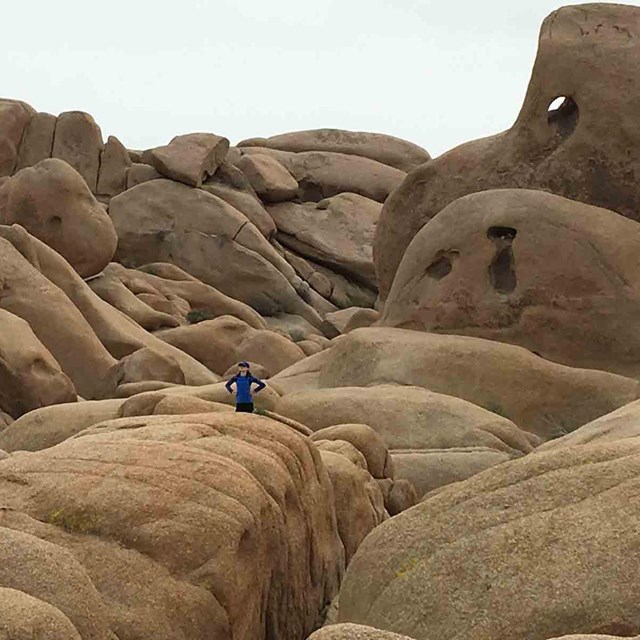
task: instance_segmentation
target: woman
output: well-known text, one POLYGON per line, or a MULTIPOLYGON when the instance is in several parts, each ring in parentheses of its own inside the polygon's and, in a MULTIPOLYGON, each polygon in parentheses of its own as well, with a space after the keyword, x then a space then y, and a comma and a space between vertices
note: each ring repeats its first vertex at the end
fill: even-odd
POLYGON ((238 366, 238 373, 229 380, 225 386, 229 393, 233 393, 233 386, 235 383, 236 389, 236 412, 246 412, 253 413, 254 409, 251 385, 256 384, 255 394, 259 392, 266 386, 264 382, 251 375, 249 362, 241 362, 238 366))

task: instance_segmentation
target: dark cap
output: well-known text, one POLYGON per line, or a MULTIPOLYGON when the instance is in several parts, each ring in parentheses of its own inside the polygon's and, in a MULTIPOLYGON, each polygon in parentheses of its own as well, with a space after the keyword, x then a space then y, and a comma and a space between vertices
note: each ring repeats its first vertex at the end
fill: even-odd
POLYGON ((238 364, 239 367, 250 368, 249 362, 243 361, 238 364))

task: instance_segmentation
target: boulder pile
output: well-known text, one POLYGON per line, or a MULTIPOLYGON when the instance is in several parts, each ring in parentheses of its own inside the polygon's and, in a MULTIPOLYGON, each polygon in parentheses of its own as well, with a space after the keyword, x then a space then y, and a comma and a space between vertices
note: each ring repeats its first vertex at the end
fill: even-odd
POLYGON ((384 134, 318 128, 232 143, 218 131, 179 134, 154 149, 129 149, 82 111, 45 114, 18 100, 0 98, 0 638, 42 640, 436 640, 455 636, 475 640, 548 639, 567 636, 580 640, 640 636, 637 491, 640 462, 640 131, 636 110, 640 87, 640 8, 609 4, 560 8, 543 23, 532 79, 520 114, 511 130, 461 146, 433 160, 419 145, 384 134), (238 413, 225 385, 245 360, 267 387, 254 397, 254 413, 238 413))

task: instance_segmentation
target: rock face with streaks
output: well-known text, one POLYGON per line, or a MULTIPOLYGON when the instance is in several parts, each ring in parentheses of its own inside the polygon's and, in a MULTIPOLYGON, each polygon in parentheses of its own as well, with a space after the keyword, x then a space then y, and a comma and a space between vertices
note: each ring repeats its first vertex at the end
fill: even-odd
POLYGON ((4 508, 0 516, 1 557, 0 586, 21 590, 29 596, 47 601, 73 623, 83 639, 129 637, 185 640, 199 638, 257 640, 277 637, 288 640, 306 637, 317 625, 324 607, 335 595, 344 566, 344 554, 331 504, 332 494, 328 475, 315 448, 295 430, 264 417, 211 414, 194 417, 168 416, 125 419, 96 426, 81 436, 39 453, 14 455, 0 464, 0 494, 4 508))

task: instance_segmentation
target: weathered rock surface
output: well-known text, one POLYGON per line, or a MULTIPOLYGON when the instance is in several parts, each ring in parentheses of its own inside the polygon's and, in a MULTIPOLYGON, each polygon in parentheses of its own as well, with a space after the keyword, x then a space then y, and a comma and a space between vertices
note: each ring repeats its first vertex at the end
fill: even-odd
POLYGON ((149 154, 151 162, 156 170, 165 177, 196 187, 200 187, 205 179, 214 173, 226 157, 229 147, 228 139, 209 133, 192 133, 174 137, 168 145, 152 149, 149 154))
POLYGON ((258 197, 249 180, 241 170, 225 161, 207 181, 203 183, 202 188, 225 201, 246 216, 261 232, 268 239, 272 238, 276 231, 275 223, 258 197))
POLYGON ((61 160, 49 159, 18 172, 0 186, 0 223, 7 225, 18 223, 68 260, 81 276, 88 277, 100 272, 113 257, 117 244, 117 238, 113 224, 104 209, 91 193, 78 172, 61 160))
POLYGON ((357 307, 349 307, 337 311, 326 314, 324 320, 332 325, 339 334, 344 334, 356 328, 361 328, 368 327, 379 319, 379 314, 377 310, 357 307))
POLYGON ((81 396, 87 399, 100 398, 111 392, 117 380, 117 360, 144 347, 151 347, 154 351, 167 354, 181 366, 187 384, 206 384, 216 381, 217 377, 187 354, 169 345, 145 330, 119 311, 99 298, 68 263, 56 252, 20 227, 14 226, 0 226, 0 237, 15 248, 0 257, 11 258, 12 268, 4 267, 8 282, 20 282, 12 295, 1 299, 0 306, 28 321, 33 331, 48 349, 73 381, 81 396))
POLYGON ((134 162, 127 172, 127 177, 126 188, 130 189, 139 184, 153 180, 162 179, 163 177, 155 168, 147 164, 134 162))
POLYGON ((57 120, 56 116, 46 113, 36 113, 29 121, 24 131, 19 149, 18 161, 15 171, 28 167, 33 166, 46 159, 50 158, 52 153, 54 136, 57 120))
MULTIPOLYGON (((201 638, 261 640, 271 637, 293 640, 304 637, 318 624, 322 610, 336 594, 345 560, 333 512, 330 481, 313 444, 293 429, 264 417, 225 414, 139 417, 105 423, 46 451, 14 455, 0 464, 0 497, 5 508, 0 516, 0 526, 15 529, 13 535, 27 538, 49 550, 49 558, 68 558, 66 571, 53 570, 36 557, 27 565, 27 552, 3 544, 1 554, 11 558, 9 575, 48 576, 47 587, 58 599, 52 602, 76 624, 82 638, 126 638, 182 640, 201 638), (85 580, 84 592, 70 577, 71 568, 85 580), (81 629, 76 611, 91 613, 81 629), (68 595, 68 605, 56 604, 68 595), (89 621, 96 630, 87 633, 89 621)), ((39 597, 35 586, 30 594, 39 597)))
POLYGON ((240 159, 238 166, 248 178, 253 188, 261 199, 266 202, 274 203, 286 201, 295 197, 298 189, 298 183, 284 166, 274 158, 267 155, 256 154, 244 156, 240 159))
POLYGON ((127 151, 123 144, 114 136, 109 136, 101 153, 101 159, 97 187, 97 193, 103 195, 110 196, 114 196, 126 190, 127 186, 127 175, 132 164, 127 151))
POLYGON ((0 588, 0 636, 7 640, 82 640, 76 628, 67 617, 57 608, 41 600, 14 589, 0 588))
POLYGON ((450 202, 469 193, 498 188, 518 188, 541 189, 572 199, 613 210, 630 218, 639 220, 640 127, 635 116, 634 97, 640 89, 640 45, 636 36, 640 31, 640 14, 635 6, 595 3, 564 7, 552 13, 542 25, 537 56, 524 102, 513 128, 498 135, 467 143, 414 170, 385 204, 377 230, 374 252, 382 299, 386 298, 407 246, 422 227, 450 202), (560 108, 550 113, 548 107, 558 96, 567 98, 560 108))
POLYGON ((91 280, 88 285, 100 298, 119 310, 146 330, 151 331, 178 326, 182 323, 173 316, 156 310, 141 300, 116 276, 103 274, 91 280))
POLYGON ((351 131, 336 129, 317 129, 304 131, 291 132, 266 138, 256 138, 245 140, 239 143, 238 147, 246 147, 255 146, 294 152, 319 151, 326 151, 365 157, 401 170, 407 172, 431 159, 428 152, 411 142, 392 136, 376 133, 351 131))
POLYGON ((197 324, 162 331, 157 334, 161 339, 187 353, 216 373, 222 375, 234 364, 246 360, 261 364, 271 376, 303 359, 306 355, 296 344, 279 334, 271 331, 255 329, 239 319, 227 315, 215 319, 201 322, 197 324))
POLYGON ((0 99, 0 177, 11 176, 17 166, 19 146, 25 130, 34 114, 33 109, 25 103, 16 100, 0 99))
MULTIPOLYGON (((407 330, 376 327, 356 330, 341 338, 333 348, 320 354, 315 376, 310 371, 305 385, 318 388, 366 386, 380 384, 414 385, 466 400, 510 419, 521 428, 546 439, 562 435, 637 398, 638 381, 602 371, 573 368, 547 361, 520 347, 472 337, 430 334, 407 330)), ((276 380, 289 378, 289 373, 285 369, 276 380)))
POLYGON ((376 430, 365 424, 339 424, 316 430, 310 438, 315 441, 326 440, 341 440, 351 443, 364 457, 369 473, 375 478, 393 478, 393 463, 388 451, 386 442, 376 430))
MULTIPOLYGON (((44 536, 34 535, 32 527, 47 528, 43 523, 31 520, 7 505, 0 516, 0 588, 19 591, 48 604, 63 614, 76 629, 81 638, 95 638, 101 640, 114 640, 106 618, 107 610, 87 572, 73 552, 72 547, 66 549, 51 542, 44 536)), ((8 468, 13 463, 29 456, 21 456, 3 461, 0 482, 6 490, 8 468)))
POLYGON ((415 507, 382 524, 366 538, 350 564, 340 594, 339 621, 372 625, 425 640, 460 634, 472 639, 492 637, 498 640, 520 636, 540 640, 568 633, 638 635, 639 606, 634 595, 639 577, 629 557, 629 543, 635 538, 639 443, 637 439, 593 444, 536 454, 495 467, 464 482, 449 486, 415 507), (593 575, 605 586, 594 590, 593 575))
POLYGON ((284 203, 269 207, 269 211, 278 228, 278 239, 282 244, 296 252, 331 268, 372 288, 376 289, 376 280, 372 255, 372 246, 375 228, 381 209, 381 204, 356 194, 344 193, 316 203, 284 203))
POLYGON ((377 526, 389 517, 384 508, 384 499, 378 486, 369 473, 352 462, 346 455, 326 450, 320 450, 320 456, 330 478, 334 493, 336 518, 340 537, 344 545, 345 557, 348 563, 365 537, 377 526))
POLYGON ((99 127, 91 115, 77 110, 60 114, 57 120, 52 151, 52 158, 63 160, 72 166, 84 179, 92 193, 96 193, 101 154, 103 146, 102 134, 99 127))
POLYGON ((72 382, 62 371, 58 363, 34 334, 27 322, 7 311, 0 309, 0 410, 16 418, 31 410, 50 405, 68 402, 75 402, 77 394, 72 382))
POLYGON ((364 388, 348 387, 296 393, 279 398, 275 408, 276 412, 294 419, 323 434, 326 427, 350 423, 366 424, 373 428, 388 447, 393 461, 394 477, 410 480, 421 495, 444 484, 464 479, 493 464, 524 455, 532 450, 531 438, 510 421, 465 401, 416 387, 382 385, 364 388), (450 469, 449 474, 437 473, 438 466, 433 457, 434 449, 443 459, 439 464, 446 469, 449 450, 454 454, 464 447, 469 448, 467 464, 450 469), (470 452, 493 453, 493 459, 485 457, 484 465, 470 452), (412 457, 411 464, 407 464, 406 456, 408 452, 412 457))
POLYGON ((264 236, 239 212, 222 200, 204 191, 167 180, 155 180, 137 186, 112 199, 108 208, 120 239, 116 258, 132 267, 151 262, 172 262, 206 283, 248 304, 264 315, 276 315, 283 311, 300 314, 318 324, 320 318, 298 295, 295 289, 295 272, 268 242, 264 236))
MULTIPOLYGON (((5 293, 0 299, 0 308, 25 320, 30 326, 34 334, 58 363, 64 372, 73 382, 79 394, 87 399, 102 397, 112 389, 114 382, 113 377, 116 361, 103 346, 82 314, 60 288, 49 280, 4 237, 0 237, 0 287, 5 293)), ((6 231, 15 231, 15 227, 0 227, 0 235, 4 236, 6 231)), ((61 259, 59 255, 50 250, 57 258, 61 259)))
POLYGON ((615 213, 539 191, 521 190, 495 190, 469 195, 450 204, 423 228, 410 244, 398 270, 379 324, 426 331, 472 335, 523 346, 550 360, 572 366, 612 371, 633 377, 640 376, 640 330, 636 329, 635 318, 640 316, 640 264, 636 249, 640 242, 640 224, 615 213))
POLYGON ((52 405, 30 411, 19 418, 0 432, 0 448, 8 452, 19 451, 37 451, 54 446, 93 425, 121 417, 120 409, 124 401, 120 399, 108 399, 110 400, 88 401, 52 405))
POLYGON ((640 401, 635 401, 619 408, 614 411, 584 425, 572 432, 564 436, 545 443, 539 447, 538 451, 547 451, 580 445, 633 438, 640 436, 640 401))
POLYGON ((163 295, 167 302, 185 301, 187 308, 182 307, 177 317, 189 320, 189 312, 211 319, 223 315, 231 315, 240 319, 257 329, 265 328, 265 322, 257 312, 247 305, 224 294, 212 287, 203 283, 174 265, 166 263, 156 263, 144 265, 141 269, 128 269, 117 263, 111 263, 105 270, 105 275, 117 278, 136 296, 146 302, 142 296, 146 294, 163 295))
POLYGON ((367 158, 338 153, 319 151, 299 153, 294 153, 259 147, 243 147, 241 151, 243 155, 268 155, 276 159, 291 173, 298 183, 298 196, 304 201, 319 201, 343 193, 355 193, 379 202, 384 202, 390 193, 399 186, 406 176, 404 172, 367 158))
POLYGON ((309 636, 308 640, 414 640, 404 635, 399 635, 392 632, 384 631, 366 626, 347 623, 326 626, 309 636))

